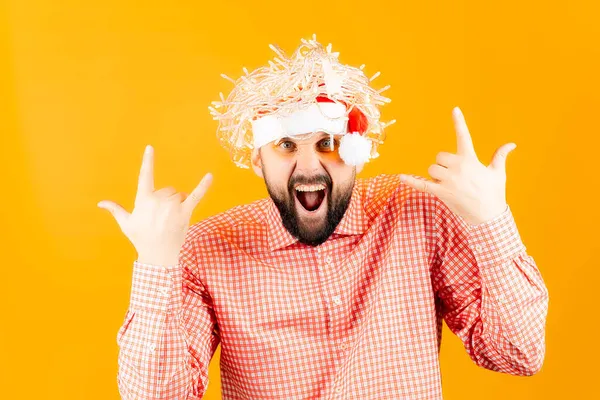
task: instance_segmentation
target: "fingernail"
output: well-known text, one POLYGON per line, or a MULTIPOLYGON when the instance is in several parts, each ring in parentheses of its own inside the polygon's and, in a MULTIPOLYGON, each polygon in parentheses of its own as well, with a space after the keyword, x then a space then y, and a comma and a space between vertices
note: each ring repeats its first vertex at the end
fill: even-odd
POLYGON ((148 153, 150 152, 152 148, 151 147, 150 145, 147 145, 145 149, 145 152, 148 153))

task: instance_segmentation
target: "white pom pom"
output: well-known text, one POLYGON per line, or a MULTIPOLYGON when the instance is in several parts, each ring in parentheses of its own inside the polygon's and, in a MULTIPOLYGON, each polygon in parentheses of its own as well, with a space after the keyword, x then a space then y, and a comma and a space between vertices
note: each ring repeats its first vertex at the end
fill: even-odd
POLYGON ((368 139, 356 132, 354 133, 348 133, 342 136, 338 152, 341 158, 346 164, 356 166, 364 163, 369 160, 372 146, 372 142, 368 139))

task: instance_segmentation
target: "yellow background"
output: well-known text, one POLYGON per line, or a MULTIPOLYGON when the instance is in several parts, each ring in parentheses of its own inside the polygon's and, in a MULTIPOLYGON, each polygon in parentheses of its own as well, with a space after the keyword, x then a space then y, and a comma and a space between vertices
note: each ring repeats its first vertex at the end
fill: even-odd
MULTIPOLYGON (((117 333, 127 308, 135 250, 107 211, 95 207, 100 199, 116 200, 131 212, 143 148, 148 142, 156 148, 156 188, 171 185, 188 193, 208 170, 214 174, 213 186, 194 214, 191 222, 267 195, 263 182, 249 171, 236 168, 215 140, 216 122, 211 119, 206 106, 232 85, 218 75, 240 76, 243 65, 251 69, 264 65, 273 55, 267 44, 276 42, 289 52, 314 33, 323 44, 332 43, 342 62, 356 66, 365 63, 367 76, 383 71, 374 86, 393 85, 386 94, 394 100, 382 109, 383 120, 397 119, 380 151, 381 157, 366 167, 361 176, 404 172, 425 175, 437 152, 456 150, 450 110, 456 105, 462 107, 481 161, 488 163, 495 148, 513 140, 519 146, 508 158, 508 198, 527 248, 539 265, 550 292, 546 361, 540 374, 524 379, 483 370, 472 363, 458 340, 445 327, 441 359, 445 399, 589 399, 598 394, 597 288, 599 239, 598 170, 600 83, 600 3, 596 1, 349 1, 190 1, 6 0, 0 7, 0 78, 1 264, 0 398, 13 399, 117 399, 117 333)), ((219 349, 211 365, 207 399, 219 399, 219 349)))

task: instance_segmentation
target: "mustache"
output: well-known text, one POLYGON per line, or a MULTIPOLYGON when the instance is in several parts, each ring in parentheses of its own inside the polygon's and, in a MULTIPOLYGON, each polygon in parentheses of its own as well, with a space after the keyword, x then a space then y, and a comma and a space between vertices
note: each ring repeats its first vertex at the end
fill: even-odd
POLYGON ((290 193, 293 193, 294 189, 297 184, 311 185, 324 184, 327 188, 331 189, 332 183, 331 176, 323 174, 318 174, 320 175, 315 175, 310 177, 302 175, 292 176, 288 183, 288 189, 290 193))

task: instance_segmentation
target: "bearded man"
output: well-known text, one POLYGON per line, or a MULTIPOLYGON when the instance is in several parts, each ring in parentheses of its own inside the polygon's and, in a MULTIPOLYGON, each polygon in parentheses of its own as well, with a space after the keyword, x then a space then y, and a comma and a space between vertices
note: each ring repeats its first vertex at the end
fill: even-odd
POLYGON ((513 142, 500 147, 487 167, 479 161, 461 110, 452 110, 457 142, 457 153, 440 152, 429 170, 432 180, 405 174, 385 174, 369 178, 356 178, 366 162, 378 156, 377 147, 383 143, 385 129, 391 124, 379 121, 379 106, 390 101, 371 85, 362 69, 339 64, 338 55, 313 39, 304 41, 290 58, 273 45, 277 57, 266 66, 233 81, 235 88, 209 108, 219 124, 218 137, 238 166, 251 169, 264 180, 270 197, 231 209, 189 226, 191 215, 213 178, 208 173, 189 196, 170 187, 154 190, 152 147, 148 146, 143 158, 134 210, 131 214, 112 201, 98 203, 110 211, 139 253, 134 263, 130 304, 117 337, 119 348, 118 388, 123 399, 201 399, 207 389, 209 362, 220 343, 222 399, 442 399, 439 357, 443 321, 461 339, 469 356, 481 367, 524 377, 539 372, 544 358, 548 293, 534 259, 527 253, 506 200, 505 158, 516 147, 513 142))

